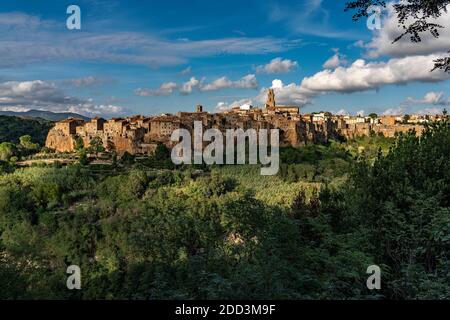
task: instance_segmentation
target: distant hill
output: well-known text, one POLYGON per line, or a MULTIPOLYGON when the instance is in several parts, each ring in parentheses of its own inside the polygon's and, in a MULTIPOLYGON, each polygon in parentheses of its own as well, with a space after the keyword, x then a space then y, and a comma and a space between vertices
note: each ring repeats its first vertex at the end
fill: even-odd
POLYGON ((39 118, 51 121, 58 121, 66 119, 71 117, 74 118, 80 118, 88 122, 89 118, 75 113, 57 113, 48 111, 36 110, 30 110, 25 112, 4 111, 0 111, 0 115, 1 115, 30 118, 39 118))
POLYGON ((9 142, 18 143, 21 136, 26 135, 30 135, 33 142, 37 142, 41 146, 45 145, 45 140, 49 130, 54 126, 53 122, 43 119, 26 118, 9 116, 0 115, 0 143, 5 142, 9 142))

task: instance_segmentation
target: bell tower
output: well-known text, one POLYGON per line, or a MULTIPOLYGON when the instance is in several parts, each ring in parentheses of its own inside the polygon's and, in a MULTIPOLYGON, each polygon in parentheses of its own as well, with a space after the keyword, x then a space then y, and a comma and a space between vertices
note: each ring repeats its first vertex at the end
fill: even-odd
POLYGON ((273 89, 271 88, 269 89, 268 90, 268 95, 266 104, 266 108, 275 108, 276 104, 275 99, 275 94, 273 89))

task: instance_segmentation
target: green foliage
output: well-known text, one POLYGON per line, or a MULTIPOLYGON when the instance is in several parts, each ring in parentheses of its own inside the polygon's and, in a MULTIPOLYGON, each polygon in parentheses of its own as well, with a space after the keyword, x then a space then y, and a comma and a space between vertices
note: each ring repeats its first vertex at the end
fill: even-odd
POLYGON ((299 189, 306 189, 309 191, 320 186, 318 183, 301 180, 294 181, 290 181, 283 176, 281 171, 277 176, 261 176, 259 166, 244 165, 242 166, 233 165, 214 168, 211 173, 217 173, 226 178, 236 180, 238 184, 252 191, 256 199, 260 200, 268 205, 275 206, 279 206, 285 209, 290 207, 294 198, 297 194, 299 189))
POLYGON ((171 156, 171 152, 169 148, 168 148, 163 144, 158 144, 155 150, 155 152, 145 159, 140 161, 142 164, 148 167, 162 169, 171 169, 175 168, 175 166, 172 161, 171 156))
POLYGON ((91 152, 98 153, 106 151, 103 145, 103 142, 101 138, 97 136, 98 137, 95 137, 90 141, 89 148, 91 152))
POLYGON ((49 121, 41 119, 31 119, 7 116, 0 115, 0 143, 3 142, 20 143, 20 137, 27 135, 33 138, 31 139, 39 144, 44 146, 45 140, 49 131, 53 127, 53 123, 49 121))
POLYGON ((14 143, 4 142, 0 144, 0 160, 5 161, 9 161, 12 156, 16 153, 16 148, 14 144, 12 144, 14 143))
POLYGON ((135 157, 129 153, 127 152, 126 152, 122 155, 121 160, 121 162, 128 165, 132 165, 135 161, 135 157))
POLYGON ((379 156, 373 166, 362 162, 353 174, 349 188, 349 213, 358 217, 360 223, 364 223, 368 240, 371 245, 371 252, 376 259, 390 266, 392 276, 385 290, 386 294, 395 298, 408 299, 427 296, 432 299, 442 293, 431 290, 427 293, 419 291, 423 283, 434 277, 437 282, 445 283, 448 279, 450 244, 449 240, 450 224, 450 122, 441 122, 428 127, 422 137, 417 137, 412 134, 400 136, 392 152, 385 156, 379 156))
POLYGON ((40 147, 38 143, 33 143, 32 138, 30 135, 24 135, 19 138, 19 143, 17 146, 17 148, 21 157, 25 157, 33 154, 39 152, 40 147))
POLYGON ((5 173, 9 173, 14 171, 14 167, 10 162, 2 160, 0 160, 0 175, 5 173))
POLYGON ((374 161, 378 156, 380 152, 385 155, 389 152, 390 148, 394 146, 396 139, 384 137, 383 135, 372 135, 369 137, 365 136, 363 137, 359 137, 346 141, 345 147, 350 154, 354 157, 365 158, 370 161, 374 161))
POLYGON ((76 151, 80 151, 84 149, 84 143, 83 139, 79 136, 77 136, 79 135, 75 136, 74 141, 74 148, 76 151))
POLYGON ((289 147, 280 149, 280 154, 281 162, 287 164, 296 164, 303 163, 314 164, 322 160, 326 160, 338 158, 346 160, 351 159, 350 155, 347 151, 344 146, 336 142, 331 141, 329 145, 307 145, 299 148, 289 147))
POLYGON ((333 141, 326 145, 308 145, 303 147, 297 148, 290 147, 281 149, 280 158, 281 156, 281 164, 279 176, 284 180, 288 182, 296 182, 300 181, 313 182, 330 183, 336 179, 343 176, 348 172, 353 159, 350 153, 343 144, 333 141))
POLYGON ((79 149, 78 156, 79 154, 78 163, 84 166, 89 164, 89 161, 87 155, 87 151, 84 149, 79 149))
POLYGON ((21 147, 27 150, 32 150, 30 151, 37 150, 39 147, 39 145, 32 142, 32 137, 29 135, 24 135, 19 138, 20 144, 21 147))
MULTIPOLYGON (((378 153, 374 160, 362 156, 357 162, 348 151, 349 145, 333 143, 328 145, 285 150, 283 156, 286 172, 275 176, 260 176, 259 166, 221 166, 198 175, 193 168, 151 169, 139 162, 125 166, 119 164, 110 168, 90 166, 27 168, 0 175, 0 280, 3 284, 0 298, 25 299, 351 299, 449 299, 450 287, 448 282, 450 234, 450 124, 442 123, 431 127, 421 139, 410 135, 400 136, 387 154, 378 153), (81 265, 83 290, 74 292, 65 287, 67 265, 81 265), (378 264, 382 270, 382 292, 371 292, 366 288, 367 266, 378 264)), ((168 153, 161 147, 154 158, 167 159, 168 153)), ((366 143, 379 137, 371 137, 357 143, 366 143)))

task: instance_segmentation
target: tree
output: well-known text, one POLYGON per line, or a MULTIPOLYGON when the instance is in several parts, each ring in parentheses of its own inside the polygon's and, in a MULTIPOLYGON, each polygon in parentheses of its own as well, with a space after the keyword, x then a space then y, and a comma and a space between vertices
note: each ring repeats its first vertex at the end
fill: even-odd
POLYGON ((99 154, 97 153, 104 152, 105 148, 104 148, 102 139, 100 137, 96 136, 90 142, 90 147, 94 153, 99 154))
POLYGON ((46 138, 49 131, 54 125, 52 122, 42 119, 34 119, 22 118, 10 116, 6 116, 0 115, 0 142, 6 142, 19 143, 19 137, 26 135, 30 135, 37 144, 43 145, 45 144, 46 138))
POLYGON ((15 147, 14 144, 8 142, 4 142, 0 144, 0 160, 7 161, 9 161, 12 156, 13 156, 15 151, 15 147))
MULTIPOLYGON (((433 37, 438 38, 440 35, 438 30, 445 27, 429 21, 429 19, 437 19, 447 12, 447 7, 450 3, 450 0, 406 0, 394 4, 393 6, 396 12, 399 24, 403 28, 404 32, 394 39, 393 43, 397 42, 404 37, 409 35, 411 41, 416 43, 421 42, 421 34, 424 32, 430 32, 433 37)), ((368 8, 371 6, 381 6, 386 7, 386 1, 382 0, 354 0, 346 3, 345 11, 357 10, 353 17, 355 21, 368 16, 368 8)), ((440 69, 444 71, 450 73, 450 56, 434 60, 435 66, 432 71, 440 69)))
POLYGON ((19 138, 19 147, 21 151, 22 155, 28 155, 35 152, 39 150, 39 144, 35 143, 32 142, 32 137, 29 135, 24 135, 19 138))
POLYGON ((377 119, 378 117, 379 116, 375 113, 371 113, 370 115, 369 113, 369 117, 373 119, 377 119))
POLYGON ((448 112, 446 108, 444 108, 443 113, 444 116, 447 116, 448 112))
POLYGON ((154 152, 149 158, 152 167, 170 169, 174 167, 173 163, 171 159, 171 154, 170 149, 165 146, 164 144, 160 143, 159 143, 156 148, 154 152))
MULTIPOLYGON (((435 67, 433 70, 439 69, 444 71, 450 73, 450 57, 443 57, 445 58, 440 58, 436 60, 435 61, 435 67)), ((450 54, 450 51, 449 52, 450 54)))
POLYGON ((125 201, 130 200, 135 200, 141 197, 145 191, 148 184, 148 179, 147 175, 145 171, 137 170, 132 170, 127 177, 127 183, 123 183, 120 187, 118 196, 119 200, 125 201))
POLYGON ((84 166, 85 165, 89 164, 89 160, 88 159, 86 150, 82 149, 79 153, 79 163, 84 166))
POLYGON ((19 137, 20 145, 25 148, 26 148, 32 143, 31 140, 32 140, 31 136, 27 135, 26 135, 19 137))
POLYGON ((9 173, 14 171, 14 168, 12 164, 6 161, 0 160, 0 175, 4 173, 9 173))
POLYGON ((124 164, 128 164, 130 165, 134 163, 135 161, 135 157, 128 152, 126 152, 122 155, 121 160, 124 164))
POLYGON ((84 143, 83 139, 79 136, 76 136, 74 140, 74 148, 76 151, 80 151, 80 150, 84 149, 84 143))
POLYGON ((380 155, 373 165, 363 162, 355 166, 348 185, 342 191, 349 197, 344 201, 348 207, 345 217, 353 217, 357 219, 369 245, 368 250, 378 263, 389 266, 389 274, 381 293, 391 299, 433 299, 446 296, 450 290, 448 278, 450 203, 450 121, 441 121, 426 126, 422 137, 417 137, 414 133, 400 135, 394 148, 385 156, 380 155))

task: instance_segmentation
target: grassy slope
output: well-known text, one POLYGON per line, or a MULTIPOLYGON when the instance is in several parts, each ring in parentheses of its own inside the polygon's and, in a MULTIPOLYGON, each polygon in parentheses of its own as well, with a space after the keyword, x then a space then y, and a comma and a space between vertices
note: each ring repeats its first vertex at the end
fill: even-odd
POLYGON ((255 193, 255 197, 270 205, 276 205, 287 208, 291 205, 293 200, 302 188, 306 191, 306 196, 310 195, 314 189, 318 189, 326 183, 332 187, 338 187, 346 181, 348 173, 351 169, 353 158, 363 155, 369 159, 374 159, 378 153, 379 148, 385 153, 389 152, 389 148, 393 145, 394 139, 375 136, 354 139, 342 144, 333 141, 328 145, 310 145, 298 148, 286 148, 281 151, 281 157, 282 167, 276 176, 261 176, 259 166, 245 165, 235 165, 215 167, 212 171, 226 177, 234 179, 241 185, 255 193))
POLYGON ((255 193, 255 197, 268 205, 278 205, 286 208, 291 206, 293 199, 301 189, 305 189, 311 192, 313 188, 321 187, 319 183, 301 181, 297 182, 287 182, 277 175, 278 176, 261 176, 259 166, 243 165, 238 166, 226 166, 214 168, 212 172, 216 172, 225 177, 231 178, 237 181, 241 185, 255 193))

